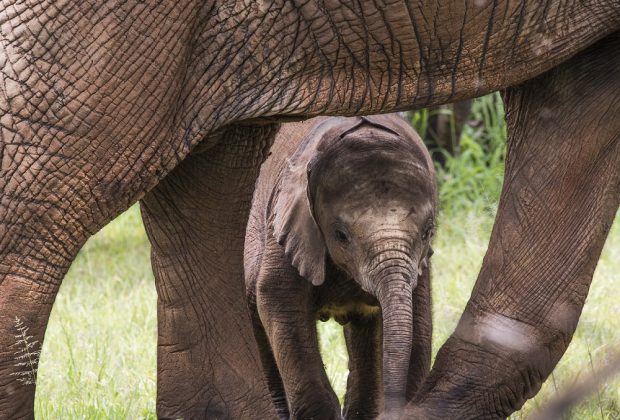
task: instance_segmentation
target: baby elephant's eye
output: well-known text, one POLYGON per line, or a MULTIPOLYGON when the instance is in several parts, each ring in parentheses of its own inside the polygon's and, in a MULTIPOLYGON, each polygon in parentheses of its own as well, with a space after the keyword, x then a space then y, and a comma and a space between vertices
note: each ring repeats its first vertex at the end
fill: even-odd
POLYGON ((334 235, 337 241, 343 244, 346 244, 350 242, 350 240, 346 233, 339 229, 337 229, 334 231, 334 235))
POLYGON ((434 225, 430 224, 425 228, 425 230, 422 236, 422 240, 426 240, 432 237, 434 225))

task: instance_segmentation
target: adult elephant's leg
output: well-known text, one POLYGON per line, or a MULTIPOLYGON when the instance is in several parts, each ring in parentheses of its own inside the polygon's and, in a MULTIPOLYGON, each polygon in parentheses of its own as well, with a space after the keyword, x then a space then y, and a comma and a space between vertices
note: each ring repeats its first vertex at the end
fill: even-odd
POLYGON ((0 125, 0 415, 0 419, 32 418, 38 362, 45 330, 53 303, 63 278, 75 256, 87 238, 128 207, 156 178, 155 172, 163 170, 158 163, 160 156, 144 152, 140 144, 127 144, 122 137, 116 138, 116 143, 106 142, 105 138, 74 135, 33 120, 19 120, 4 113, 0 125))
MULTIPOLYGON (((59 180, 58 187, 65 192, 63 201, 57 201, 52 198, 53 191, 49 191, 48 200, 39 201, 33 198, 33 192, 45 187, 44 183, 23 179, 23 183, 18 180, 25 174, 18 170, 13 173, 14 177, 0 179, 0 259, 0 419, 33 418, 34 397, 39 358, 45 330, 53 303, 61 282, 77 252, 88 236, 90 223, 74 211, 69 192, 64 184, 67 180, 59 180), (15 180, 16 184, 10 185, 10 180, 15 180)), ((25 167, 16 162, 15 167, 20 166, 26 171, 25 167)))
POLYGON ((152 248, 152 259, 158 294, 158 416, 176 418, 275 418, 276 414, 263 376, 244 296, 243 251, 245 231, 255 180, 277 129, 275 125, 251 126, 236 125, 225 129, 217 145, 205 152, 191 155, 142 200, 142 211, 152 248))
POLYGON ((491 418, 508 416, 536 393, 565 351, 573 335, 604 243, 620 202, 620 33, 600 42, 547 74, 505 92, 509 138, 504 187, 488 251, 470 301, 456 330, 439 352, 431 374, 409 415, 461 418, 491 418))

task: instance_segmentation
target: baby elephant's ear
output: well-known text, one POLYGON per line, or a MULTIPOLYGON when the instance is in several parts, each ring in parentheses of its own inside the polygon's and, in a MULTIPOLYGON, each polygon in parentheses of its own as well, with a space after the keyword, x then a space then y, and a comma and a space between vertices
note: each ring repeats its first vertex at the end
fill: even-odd
POLYGON ((274 198, 272 218, 272 225, 275 238, 279 244, 283 246, 286 254, 290 259, 292 264, 298 271, 300 275, 316 286, 323 284, 325 277, 325 258, 326 248, 318 226, 313 218, 307 193, 308 179, 305 165, 290 166, 284 175, 274 198))
POLYGON ((434 251, 431 245, 429 245, 426 258, 429 259, 430 259, 430 258, 434 253, 434 251))
MULTIPOLYGON (((431 256, 435 253, 431 245, 429 243, 428 249, 425 256, 423 254, 420 266, 422 269, 426 269, 429 267, 430 261, 431 256)), ((423 275, 420 271, 419 276, 423 275)))

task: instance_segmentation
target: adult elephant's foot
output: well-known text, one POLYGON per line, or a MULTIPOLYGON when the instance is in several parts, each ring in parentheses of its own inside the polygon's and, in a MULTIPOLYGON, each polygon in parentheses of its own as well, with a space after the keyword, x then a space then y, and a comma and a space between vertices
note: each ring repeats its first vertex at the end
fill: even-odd
POLYGON ((47 287, 33 278, 25 278, 11 274, 5 273, 0 275, 0 419, 24 419, 33 418, 34 396, 36 380, 44 330, 51 307, 50 294, 55 294, 57 286, 47 287))
POLYGON ((308 420, 313 419, 338 420, 342 420, 341 409, 340 405, 336 396, 333 392, 319 392, 315 389, 308 392, 302 401, 297 401, 291 409, 291 420, 308 420))
POLYGON ((404 418, 505 418, 536 393, 564 353, 573 335, 605 240, 620 202, 620 58, 620 33, 599 42, 554 70, 504 93, 509 133, 504 186, 488 251, 470 301, 455 332, 439 352, 432 371, 412 405, 406 409, 404 418))
POLYGON ((489 316, 462 321, 454 335, 444 345, 437 356, 435 366, 416 402, 415 407, 408 407, 403 418, 444 418, 448 415, 457 418, 505 418, 524 404, 526 400, 536 394, 545 378, 555 365, 562 353, 558 351, 562 345, 567 345, 569 340, 560 333, 546 332, 553 342, 537 342, 545 339, 541 331, 533 327, 502 316, 489 316))
POLYGON ((243 270, 243 244, 253 189, 260 165, 266 156, 277 127, 273 125, 253 126, 237 125, 226 128, 217 144, 204 153, 190 155, 152 191, 142 200, 142 209, 147 232, 152 245, 152 260, 158 295, 158 356, 157 415, 166 418, 270 419, 277 418, 262 371, 245 298, 243 270))

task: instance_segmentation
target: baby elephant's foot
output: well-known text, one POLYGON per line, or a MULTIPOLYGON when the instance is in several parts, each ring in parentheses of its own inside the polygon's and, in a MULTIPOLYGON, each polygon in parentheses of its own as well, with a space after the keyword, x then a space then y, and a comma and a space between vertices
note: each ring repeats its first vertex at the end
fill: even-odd
POLYGON ((358 409, 350 409, 345 412, 343 418, 346 420, 374 420, 380 418, 376 412, 372 410, 358 409))
POLYGON ((341 412, 341 408, 336 396, 332 394, 333 395, 318 396, 304 401, 296 407, 292 408, 291 419, 296 420, 342 420, 341 412))
POLYGON ((400 410, 391 410, 389 411, 385 411, 379 415, 376 419, 377 420, 398 420, 402 418, 402 411, 400 410))
POLYGON ((291 418, 293 420, 343 420, 339 407, 335 408, 330 406, 316 406, 311 407, 305 407, 301 408, 294 413, 291 418))

